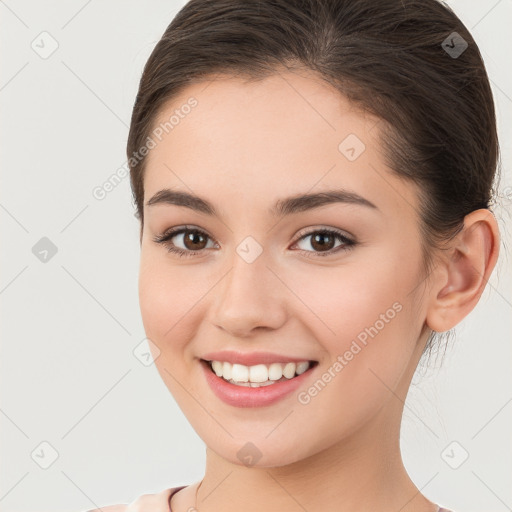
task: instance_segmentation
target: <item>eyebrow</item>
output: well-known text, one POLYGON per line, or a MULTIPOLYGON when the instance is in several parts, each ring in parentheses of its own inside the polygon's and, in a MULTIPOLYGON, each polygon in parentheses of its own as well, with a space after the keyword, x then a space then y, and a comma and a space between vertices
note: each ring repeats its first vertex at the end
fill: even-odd
MULTIPOLYGON (((357 194, 343 189, 329 190, 311 194, 299 194, 278 200, 269 211, 270 215, 278 217, 294 214, 321 207, 322 206, 335 203, 341 203, 361 205, 372 209, 379 210, 377 206, 368 200, 357 194)), ((179 191, 166 188, 161 190, 156 193, 145 203, 147 207, 159 204, 175 205, 189 208, 195 211, 209 215, 219 217, 218 213, 212 204, 205 199, 187 192, 179 191)))

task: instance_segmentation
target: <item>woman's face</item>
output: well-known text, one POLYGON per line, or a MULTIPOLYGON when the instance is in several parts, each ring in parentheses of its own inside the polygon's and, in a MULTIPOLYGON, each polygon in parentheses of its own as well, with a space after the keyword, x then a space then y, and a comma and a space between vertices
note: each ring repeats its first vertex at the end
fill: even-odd
POLYGON ((353 108, 340 94, 313 76, 286 73, 251 84, 229 77, 191 85, 160 114, 147 160, 139 288, 142 317, 159 373, 194 429, 213 451, 235 464, 245 463, 244 454, 251 453, 256 467, 290 464, 328 448, 371 435, 374 441, 398 426, 407 389, 425 341, 426 287, 421 253, 417 190, 391 173, 380 152, 378 120, 353 108), (224 384, 249 396, 223 400, 210 385, 202 359, 219 350, 244 354, 272 353, 277 361, 316 361, 289 393, 266 402, 270 387, 250 388, 224 384), (164 190, 195 196, 210 204, 214 212, 189 200, 176 205, 170 194, 154 195, 164 190), (294 200, 288 199, 336 191, 339 200, 294 200), (154 238, 186 225, 188 229, 159 244, 154 238), (173 246, 190 254, 182 256, 167 250, 173 246))

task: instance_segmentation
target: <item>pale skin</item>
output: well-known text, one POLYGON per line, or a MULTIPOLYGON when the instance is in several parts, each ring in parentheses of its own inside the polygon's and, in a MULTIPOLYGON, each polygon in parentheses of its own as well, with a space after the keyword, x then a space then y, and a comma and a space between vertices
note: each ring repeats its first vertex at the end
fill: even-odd
MULTIPOLYGON (((163 110, 158 121, 165 120, 193 95, 199 104, 150 151, 146 170, 139 284, 140 306, 146 334, 160 351, 155 363, 162 379, 207 447, 204 479, 176 493, 171 500, 172 512, 184 512, 194 505, 202 512, 261 511, 435 512, 438 508, 421 493, 405 471, 400 452, 399 431, 406 394, 430 331, 447 331, 459 323, 477 304, 498 257, 499 236, 496 220, 489 210, 477 210, 466 216, 463 231, 442 251, 433 251, 434 263, 430 274, 423 267, 418 192, 414 184, 401 180, 383 163, 378 120, 358 109, 312 73, 283 71, 255 84, 228 77, 190 85, 163 110), (296 392, 268 407, 239 408, 226 404, 213 394, 202 374, 198 358, 211 350, 270 351, 319 362, 304 391, 348 349, 352 341, 398 302, 402 308, 307 405, 298 402, 296 392), (279 218, 268 211, 280 198, 343 189, 361 196, 377 208, 341 201, 279 218), (186 225, 205 233, 204 246, 196 256, 180 257, 152 239, 167 230, 186 225), (171 204, 145 205, 154 194, 165 188, 191 193, 212 203, 219 217, 171 204), (335 252, 344 242, 333 236, 328 257, 308 237, 325 229, 339 231, 357 244, 335 252), (264 250, 250 265, 236 253, 237 246, 250 235, 264 250), (352 162, 337 147, 351 133, 365 143, 365 150, 352 162), (254 466, 246 467, 236 454, 250 440, 263 454, 254 466)), ((144 496, 126 507, 114 508, 108 512, 168 511, 168 490, 144 496)), ((178 233, 171 240, 181 250, 198 251, 178 233)))

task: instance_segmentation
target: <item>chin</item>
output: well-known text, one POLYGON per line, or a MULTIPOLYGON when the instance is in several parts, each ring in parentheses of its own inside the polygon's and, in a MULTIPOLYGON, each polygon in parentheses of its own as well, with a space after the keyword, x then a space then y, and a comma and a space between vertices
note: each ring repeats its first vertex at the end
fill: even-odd
POLYGON ((214 443, 209 443, 203 439, 204 443, 210 448, 219 456, 231 463, 241 466, 260 468, 269 468, 285 466, 295 463, 309 456, 309 453, 298 451, 297 448, 301 443, 289 438, 289 444, 285 444, 280 440, 271 441, 263 437, 259 440, 253 437, 252 441, 235 440, 230 438, 229 442, 216 447, 214 443))

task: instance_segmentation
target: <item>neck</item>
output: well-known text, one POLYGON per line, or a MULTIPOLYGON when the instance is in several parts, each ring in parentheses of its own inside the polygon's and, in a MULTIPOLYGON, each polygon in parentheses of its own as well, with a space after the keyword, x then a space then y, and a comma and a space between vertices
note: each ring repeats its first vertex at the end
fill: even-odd
POLYGON ((275 510, 294 512, 301 510, 329 512, 378 510, 382 512, 436 512, 438 508, 424 497, 410 479, 403 465, 399 445, 399 421, 390 426, 389 419, 390 413, 397 418, 396 412, 383 409, 380 415, 353 434, 334 445, 307 458, 284 466, 274 467, 248 467, 226 460, 207 447, 206 472, 197 495, 196 508, 202 512, 221 512, 275 510))

